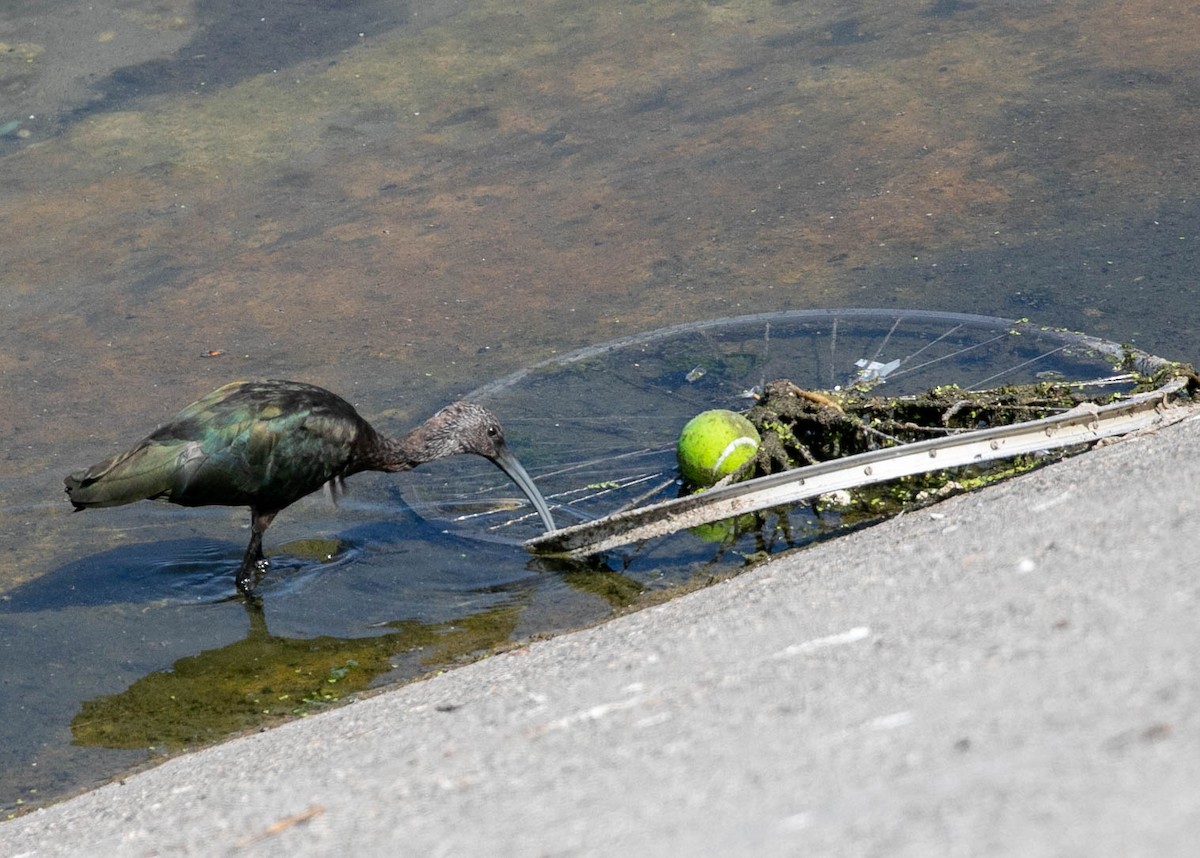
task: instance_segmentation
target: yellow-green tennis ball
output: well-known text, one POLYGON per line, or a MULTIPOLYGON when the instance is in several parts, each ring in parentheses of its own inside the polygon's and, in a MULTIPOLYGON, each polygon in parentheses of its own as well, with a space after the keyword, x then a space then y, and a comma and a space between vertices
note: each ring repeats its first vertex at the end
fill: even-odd
POLYGON ((761 439, 757 430, 744 416, 728 410, 718 409, 699 413, 687 423, 681 432, 677 448, 678 462, 685 481, 693 485, 703 487, 711 486, 723 477, 736 471, 756 455, 761 439))

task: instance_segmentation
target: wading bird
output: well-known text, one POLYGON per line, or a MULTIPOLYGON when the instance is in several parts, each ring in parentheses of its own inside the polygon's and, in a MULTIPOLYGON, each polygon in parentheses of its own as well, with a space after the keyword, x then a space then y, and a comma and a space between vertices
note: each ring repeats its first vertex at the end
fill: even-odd
POLYGON ((548 507, 528 474, 506 446, 500 424, 490 412, 476 404, 462 400, 447 406, 406 435, 396 440, 382 436, 346 401, 328 390, 295 381, 233 381, 193 403, 130 449, 65 478, 66 492, 76 510, 122 505, 145 499, 159 499, 186 506, 218 505, 250 507, 251 538, 236 577, 237 590, 248 597, 266 564, 262 550, 262 536, 280 510, 329 483, 334 500, 340 496, 345 478, 362 471, 400 472, 436 459, 462 453, 482 455, 500 468, 527 496, 548 530, 556 529, 548 507))

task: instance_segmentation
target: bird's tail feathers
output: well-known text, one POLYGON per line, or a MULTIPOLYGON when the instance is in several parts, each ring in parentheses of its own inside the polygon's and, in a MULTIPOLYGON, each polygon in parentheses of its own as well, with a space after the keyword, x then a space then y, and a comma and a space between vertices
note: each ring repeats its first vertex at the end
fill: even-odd
POLYGON ((76 510, 92 507, 106 507, 122 505, 145 499, 169 496, 172 491, 179 473, 180 457, 188 454, 176 445, 145 443, 65 478, 66 493, 76 510))

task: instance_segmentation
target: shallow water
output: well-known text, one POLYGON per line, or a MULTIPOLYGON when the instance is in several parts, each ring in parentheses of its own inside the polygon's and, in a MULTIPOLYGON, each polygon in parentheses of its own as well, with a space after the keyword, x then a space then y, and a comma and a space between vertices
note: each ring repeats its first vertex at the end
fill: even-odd
MULTIPOLYGON (((1033 319, 1195 361, 1198 201, 1197 10, 1147 2, 1030 4, 910 3, 785 3, 446 2, 313 4, 186 2, 64 4, 48 0, 0 7, 0 432, 8 440, 0 460, 0 646, 5 656, 0 804, 9 809, 92 783, 170 743, 82 731, 113 698, 139 699, 147 677, 185 673, 210 688, 256 645, 284 642, 254 659, 289 665, 306 681, 262 709, 320 707, 316 686, 372 685, 517 638, 598 620, 638 589, 689 580, 715 555, 712 546, 641 554, 629 581, 587 589, 578 576, 540 567, 514 546, 461 537, 406 511, 391 477, 358 477, 340 511, 315 498, 286 511, 268 534, 276 562, 259 618, 225 596, 245 538, 245 512, 138 506, 71 516, 61 494, 61 475, 124 447, 195 397, 236 376, 293 377, 342 392, 389 432, 409 427, 443 402, 554 354, 664 325, 751 312, 837 306, 921 307, 1033 319), (292 663, 287 641, 329 640, 321 665, 292 663), (196 657, 216 673, 191 672, 196 657)), ((512 446, 538 476, 554 469, 538 450, 563 450, 552 401, 543 421, 518 424, 512 446)), ((616 391, 590 395, 596 410, 626 420, 616 391)), ((262 677, 251 677, 244 693, 261 703, 262 677)))

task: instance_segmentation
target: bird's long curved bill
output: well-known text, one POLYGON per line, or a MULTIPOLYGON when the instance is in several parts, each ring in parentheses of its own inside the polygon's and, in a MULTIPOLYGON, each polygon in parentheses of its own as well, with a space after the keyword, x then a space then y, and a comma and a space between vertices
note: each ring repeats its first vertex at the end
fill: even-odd
POLYGON ((536 510, 546 528, 547 532, 554 531, 556 527, 546 502, 531 478, 517 459, 507 448, 502 446, 498 449, 495 457, 490 459, 499 468, 521 489, 536 510))

